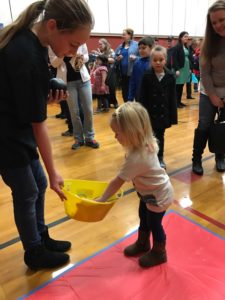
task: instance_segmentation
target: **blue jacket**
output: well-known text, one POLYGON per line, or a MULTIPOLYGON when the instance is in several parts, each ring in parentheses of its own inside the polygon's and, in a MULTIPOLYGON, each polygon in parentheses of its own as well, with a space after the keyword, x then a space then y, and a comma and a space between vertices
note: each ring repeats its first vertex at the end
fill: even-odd
POLYGON ((136 101, 139 93, 140 83, 142 78, 145 71, 150 68, 150 57, 143 57, 145 58, 140 58, 136 60, 133 67, 133 71, 129 82, 129 90, 128 99, 129 101, 133 101, 135 97, 136 101))
MULTIPOLYGON (((136 56, 140 55, 139 54, 138 49, 138 42, 137 42, 133 40, 131 40, 130 43, 130 45, 128 49, 128 57, 132 54, 136 56)), ((128 65, 127 76, 131 76, 133 68, 133 67, 135 61, 128 60, 128 65)), ((115 58, 120 55, 121 51, 121 50, 124 46, 124 43, 123 43, 118 46, 118 47, 115 51, 115 58)))

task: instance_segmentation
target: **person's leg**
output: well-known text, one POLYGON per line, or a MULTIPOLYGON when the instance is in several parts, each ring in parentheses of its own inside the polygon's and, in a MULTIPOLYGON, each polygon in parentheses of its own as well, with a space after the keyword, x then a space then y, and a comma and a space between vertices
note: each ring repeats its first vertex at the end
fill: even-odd
POLYGON ((101 95, 96 95, 97 99, 97 107, 95 113, 100 113, 102 110, 102 100, 101 95))
POLYGON ((106 94, 102 95, 100 96, 102 96, 102 100, 103 110, 104 112, 108 112, 109 110, 109 104, 108 95, 106 94))
POLYGON ((140 200, 139 207, 139 216, 140 222, 138 232, 138 237, 136 241, 132 244, 128 246, 124 249, 124 254, 127 256, 135 256, 144 252, 145 252, 149 251, 150 247, 150 232, 148 227, 147 218, 147 210, 146 203, 140 200))
POLYGON ((78 100, 78 96, 80 85, 82 81, 80 80, 76 80, 78 81, 72 81, 67 83, 67 86, 69 94, 68 100, 67 98, 70 113, 73 126, 73 132, 75 140, 75 143, 72 145, 72 149, 76 149, 83 145, 84 145, 84 140, 83 127, 82 122, 80 116, 80 112, 78 100))
POLYGON ((187 99, 194 99, 194 97, 192 97, 192 77, 190 73, 190 81, 186 83, 186 87, 187 99))
POLYGON ((181 108, 185 106, 181 101, 182 97, 183 89, 184 84, 176 84, 176 90, 177 106, 179 108, 181 108))
POLYGON ((54 240, 50 237, 48 232, 48 228, 45 224, 44 217, 44 210, 45 194, 47 186, 47 181, 42 165, 41 165, 39 160, 33 160, 30 165, 38 190, 38 196, 37 198, 35 208, 36 206, 36 215, 38 231, 41 237, 42 242, 48 250, 60 252, 64 252, 70 249, 71 245, 71 243, 67 241, 60 241, 54 240))
POLYGON ((128 101, 129 85, 129 83, 130 77, 125 75, 122 75, 121 82, 122 93, 123 101, 126 102, 128 101))
POLYGON ((65 109, 65 113, 68 126, 68 130, 62 133, 62 136, 73 136, 73 127, 71 118, 69 108, 67 101, 66 102, 65 109))
POLYGON ((47 181, 41 165, 39 161, 35 160, 29 165, 21 168, 9 169, 1 169, 0 172, 3 180, 10 188, 12 192, 14 209, 14 216, 16 225, 25 251, 24 258, 26 265, 32 269, 47 268, 53 268, 62 265, 69 261, 69 256, 67 254, 49 251, 43 242, 42 233, 46 231, 46 228, 44 220, 44 202, 45 192, 47 185, 47 181))
POLYGON ((37 183, 35 179, 31 165, 21 168, 9 169, 5 170, 1 170, 1 174, 4 182, 9 186, 12 192, 13 201, 14 209, 14 215, 15 221, 20 237, 24 249, 28 250, 36 246, 41 244, 41 240, 40 231, 45 229, 44 217, 44 198, 45 190, 47 185, 47 181, 45 176, 42 171, 39 167, 36 171, 38 179, 37 180, 40 187, 40 192, 38 189, 37 183))
POLYGON ((83 131, 85 139, 85 145, 94 148, 99 148, 99 143, 93 139, 95 134, 93 126, 93 107, 92 96, 91 85, 90 81, 85 82, 79 81, 78 91, 79 95, 79 99, 83 110, 84 116, 84 120, 83 131))
POLYGON ((116 96, 116 86, 109 86, 109 103, 113 105, 115 109, 116 108, 118 107, 118 102, 116 96))
POLYGON ((147 214, 148 226, 152 233, 153 237, 153 246, 150 252, 147 253, 140 257, 139 262, 140 266, 145 267, 150 267, 158 265, 166 262, 167 260, 166 247, 166 235, 162 225, 162 221, 164 214, 165 216, 165 212, 166 211, 157 213, 152 211, 148 210, 147 214))
POLYGON ((61 102, 60 100, 60 104, 59 102, 61 111, 59 114, 55 115, 56 118, 65 119, 66 117, 64 108, 64 104, 66 100, 62 100, 61 102))
POLYGON ((199 105, 199 118, 198 127, 195 129, 193 145, 192 168, 193 172, 199 175, 203 175, 202 160, 202 155, 206 146, 208 138, 209 130, 210 126, 214 120, 216 112, 216 107, 213 106, 208 96, 204 95, 205 94, 200 94, 199 105))
POLYGON ((165 130, 164 128, 162 129, 153 129, 154 132, 158 142, 159 149, 158 153, 158 157, 160 164, 161 167, 165 169, 166 169, 166 165, 164 161, 164 140, 165 130))

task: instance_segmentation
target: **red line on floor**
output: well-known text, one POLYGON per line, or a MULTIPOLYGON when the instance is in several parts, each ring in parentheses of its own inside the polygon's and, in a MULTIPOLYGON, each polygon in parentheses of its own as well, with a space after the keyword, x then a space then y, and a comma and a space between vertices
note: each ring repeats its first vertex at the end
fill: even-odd
MULTIPOLYGON (((186 207, 188 208, 182 208, 184 209, 203 219, 216 226, 224 230, 225 230, 225 224, 222 223, 202 213, 190 207, 186 207)), ((176 199, 173 203, 180 207, 179 203, 176 199)))

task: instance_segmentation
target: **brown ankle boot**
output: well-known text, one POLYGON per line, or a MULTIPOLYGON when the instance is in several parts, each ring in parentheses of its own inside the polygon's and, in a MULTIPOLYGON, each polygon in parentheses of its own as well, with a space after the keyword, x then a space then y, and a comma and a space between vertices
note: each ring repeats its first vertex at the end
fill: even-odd
POLYGON ((160 242, 154 241, 153 243, 153 247, 151 251, 143 255, 139 258, 139 265, 142 267, 151 267, 167 262, 167 257, 165 245, 166 245, 166 242, 160 242))
POLYGON ((139 230, 138 233, 138 238, 136 242, 135 243, 128 246, 124 249, 124 254, 127 256, 135 256, 144 252, 145 252, 149 251, 150 247, 150 232, 147 232, 139 230))

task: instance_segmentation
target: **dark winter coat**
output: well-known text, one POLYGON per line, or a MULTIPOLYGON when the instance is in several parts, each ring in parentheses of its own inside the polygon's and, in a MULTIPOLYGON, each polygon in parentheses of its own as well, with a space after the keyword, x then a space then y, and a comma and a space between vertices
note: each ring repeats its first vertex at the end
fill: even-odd
POLYGON ((140 89, 140 94, 139 101, 147 110, 149 114, 153 129, 163 129, 171 127, 172 124, 177 124, 177 108, 175 86, 175 78, 173 73, 169 70, 165 68, 165 75, 160 82, 152 68, 145 72, 142 79, 140 89))
MULTIPOLYGON (((173 47, 168 50, 167 67, 172 70, 175 71, 179 70, 184 67, 185 61, 185 56, 183 46, 182 44, 178 43, 177 45, 173 47)), ((187 48, 189 51, 189 56, 190 68, 192 68, 193 57, 192 50, 191 52, 189 48, 187 48)))

